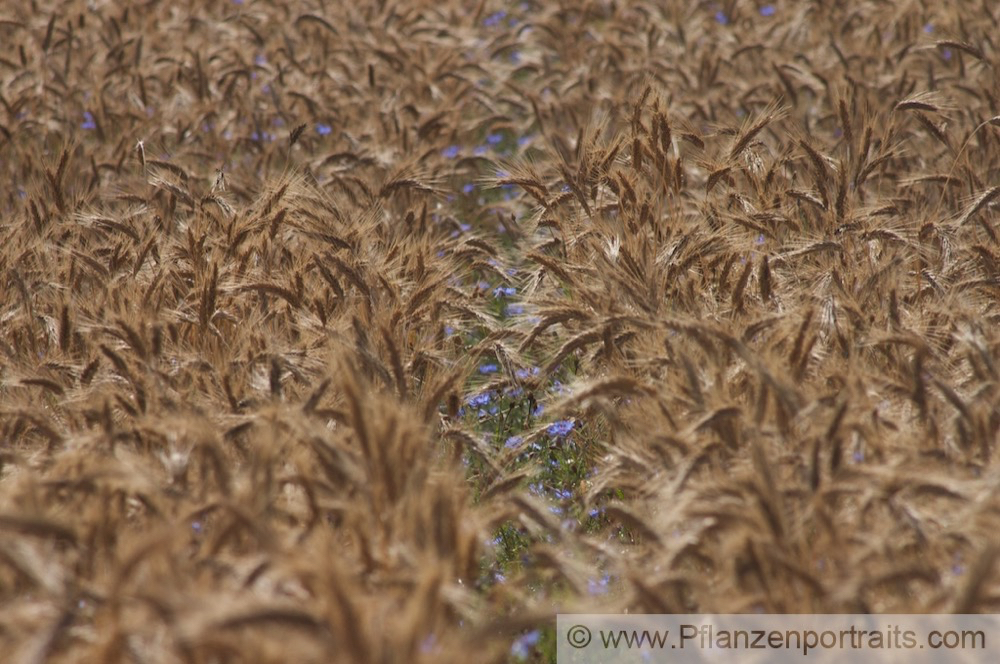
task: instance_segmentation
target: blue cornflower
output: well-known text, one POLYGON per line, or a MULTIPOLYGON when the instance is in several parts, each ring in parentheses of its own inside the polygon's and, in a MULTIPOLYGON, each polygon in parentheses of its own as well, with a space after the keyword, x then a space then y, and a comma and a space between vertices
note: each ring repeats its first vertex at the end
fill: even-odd
POLYGON ((319 123, 316 127, 318 133, 324 136, 329 134, 332 132, 332 128, 330 125, 319 123))
POLYGON ((923 31, 928 34, 932 33, 934 29, 933 24, 929 23, 928 23, 923 27, 923 31))
POLYGON ((468 183, 464 185, 462 189, 463 193, 467 194, 472 193, 475 189, 475 185, 472 183, 468 183))
POLYGON ((508 438, 505 443, 505 447, 509 449, 515 448, 523 442, 523 438, 521 436, 515 435, 508 438))
POLYGON ((588 579, 588 592, 592 595, 604 595, 608 590, 608 586, 610 581, 610 577, 608 574, 604 574, 598 579, 588 579))
POLYGON ((524 310, 524 306, 520 304, 511 304, 506 307, 506 315, 511 316, 519 315, 523 314, 524 310))
POLYGON ((765 240, 765 238, 764 234, 759 234, 758 238, 757 239, 757 244, 759 245, 764 244, 765 240))
POLYGON ((493 290, 493 296, 498 299, 507 296, 511 296, 515 295, 517 291, 515 287, 507 287, 499 286, 493 290))
POLYGON ((531 376, 536 376, 540 373, 540 369, 538 366, 534 366, 530 369, 519 369, 515 372, 518 379, 525 379, 531 376))
POLYGON ((492 398, 490 392, 487 392, 471 397, 467 400, 467 405, 474 407, 480 407, 485 406, 491 402, 492 398))
POLYGON ((487 364, 479 367, 479 373, 485 375, 496 373, 500 368, 495 364, 487 364))
POLYGON ((547 430, 549 435, 559 437, 568 435, 573 429, 575 425, 575 422, 571 420, 562 420, 550 424, 547 430))
POLYGON ((521 659, 526 659, 530 654, 532 649, 538 642, 540 638, 540 630, 534 630, 517 638, 511 646, 511 655, 521 659))
POLYGON ((487 142, 492 145, 496 145, 503 141, 503 137, 502 133, 490 133, 487 138, 487 142))
POLYGON ((555 497, 560 500, 567 500, 573 497, 573 493, 570 489, 556 489, 554 492, 555 497))
POLYGON ((603 508, 592 508, 587 514, 592 518, 597 518, 603 514, 604 510, 603 508))
POLYGON ((484 19, 483 24, 486 27, 493 27, 500 24, 507 15, 505 11, 501 10, 493 13, 484 19))
POLYGON ((442 156, 448 159, 452 159, 456 157, 459 153, 460 149, 458 145, 452 145, 442 150, 442 156))
POLYGON ((467 232, 471 229, 471 225, 467 223, 465 223, 459 222, 459 227, 462 232, 467 232))
POLYGON ((715 13, 715 19, 719 24, 724 25, 728 24, 729 19, 725 12, 720 10, 715 13))
POLYGON ((88 130, 96 128, 96 123, 92 114, 90 111, 84 111, 84 122, 80 125, 84 129, 88 129, 88 130))
POLYGON ((538 417, 542 415, 544 411, 544 405, 542 404, 538 404, 534 410, 532 412, 532 416, 534 417, 538 417))
POLYGON ((481 146, 477 146, 474 150, 474 154, 477 156, 481 156, 485 154, 488 150, 487 146, 479 145, 481 146))
POLYGON ((777 9, 772 5, 766 5, 761 7, 759 11, 760 15, 765 17, 769 17, 774 15, 777 9))

